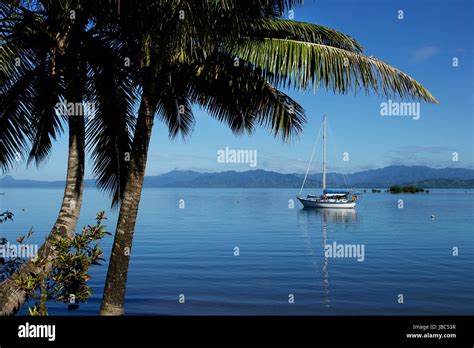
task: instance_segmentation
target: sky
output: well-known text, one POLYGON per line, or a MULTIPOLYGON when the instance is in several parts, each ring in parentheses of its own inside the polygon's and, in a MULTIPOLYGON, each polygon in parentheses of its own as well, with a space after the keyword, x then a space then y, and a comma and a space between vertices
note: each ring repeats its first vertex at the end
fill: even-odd
MULTIPOLYGON (((381 103, 388 103, 388 98, 361 93, 342 96, 321 90, 303 92, 285 91, 305 109, 308 120, 300 137, 286 143, 273 137, 267 129, 257 129, 253 134, 236 136, 226 126, 211 118, 203 110, 195 109, 196 123, 191 136, 184 141, 179 137, 170 141, 166 129, 157 119, 153 131, 146 175, 156 175, 174 170, 194 170, 204 172, 262 169, 285 173, 306 171, 324 113, 328 118, 328 170, 348 173, 394 165, 424 165, 437 168, 452 167, 474 168, 473 123, 473 52, 473 0, 306 0, 303 6, 294 9, 294 20, 320 24, 340 31, 353 37, 361 43, 367 55, 376 57, 403 71, 424 85, 439 101, 438 105, 421 103, 419 117, 390 117, 381 115, 381 103), (257 151, 257 164, 254 168, 247 163, 219 163, 217 152, 225 149, 257 151), (453 58, 457 58, 458 66, 453 66, 453 58), (404 19, 399 18, 402 10, 404 19), (343 152, 347 153, 344 161, 343 152)), ((20 179, 51 180, 65 180, 67 153, 67 129, 54 145, 50 158, 39 168, 22 163, 8 174, 20 179)), ((321 153, 318 151, 310 171, 320 171, 321 153)), ((91 163, 87 162, 86 177, 92 178, 91 163)))

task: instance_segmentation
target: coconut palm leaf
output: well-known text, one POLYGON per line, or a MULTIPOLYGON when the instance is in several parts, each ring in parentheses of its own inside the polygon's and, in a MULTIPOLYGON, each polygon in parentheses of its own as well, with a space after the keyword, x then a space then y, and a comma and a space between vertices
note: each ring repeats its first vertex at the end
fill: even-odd
POLYGON ((189 70, 182 67, 174 67, 157 79, 160 81, 158 89, 160 91, 157 99, 156 112, 160 120, 167 125, 169 137, 174 138, 180 133, 183 139, 191 134, 195 120, 189 93, 189 70))
POLYGON ((52 62, 37 65, 40 70, 36 80, 31 87, 34 94, 32 98, 31 121, 31 136, 30 134, 31 149, 29 154, 28 163, 35 161, 37 166, 48 157, 52 147, 52 143, 63 130, 61 117, 57 111, 56 107, 65 92, 63 83, 57 74, 51 74, 52 66, 52 62))
POLYGON ((137 97, 132 81, 122 67, 123 63, 115 53, 95 40, 95 42, 88 42, 90 57, 84 57, 90 62, 90 79, 88 85, 88 102, 93 103, 94 109, 86 124, 86 143, 93 162, 93 173, 97 180, 96 183, 99 188, 109 193, 112 199, 112 206, 116 206, 120 202, 128 175, 129 157, 135 123, 134 115, 137 97))
POLYGON ((0 48, 0 58, 2 62, 0 68, 0 166, 4 172, 18 164, 26 155, 30 144, 30 140, 33 136, 31 111, 34 107, 35 96, 37 92, 33 86, 38 83, 41 75, 41 67, 34 64, 37 58, 33 50, 20 48, 14 42, 2 41, 0 48))
POLYGON ((19 160, 27 150, 29 145, 28 139, 30 134, 30 120, 27 116, 31 109, 32 91, 29 87, 35 77, 35 71, 28 71, 10 85, 0 87, 0 168, 4 172, 13 167, 17 164, 19 160))
POLYGON ((267 38, 260 40, 255 40, 250 39, 242 39, 238 45, 232 45, 228 47, 231 52, 241 58, 251 63, 257 68, 262 69, 265 78, 278 87, 284 86, 299 89, 311 88, 315 89, 323 87, 336 93, 347 94, 353 91, 364 90, 367 94, 371 90, 386 96, 399 96, 403 98, 421 100, 436 103, 438 102, 426 88, 406 74, 390 65, 375 58, 366 56, 339 48, 315 43, 275 38, 267 38))
POLYGON ((263 39, 267 38, 295 40, 300 41, 319 44, 339 48, 353 52, 361 53, 363 50, 362 46, 352 37, 330 28, 315 24, 283 19, 261 19, 251 24, 247 32, 244 31, 240 34, 244 37, 250 37, 253 39, 263 39))
POLYGON ((219 55, 211 58, 203 65, 196 69, 190 80, 192 84, 192 97, 193 101, 208 111, 211 116, 229 125, 230 129, 235 133, 252 132, 257 124, 270 129, 274 135, 286 140, 300 133, 305 119, 303 108, 289 96, 273 87, 263 78, 261 74, 245 61, 240 60, 237 67, 234 61, 223 55, 219 55))
MULTIPOLYGON (((38 164, 46 158, 56 137, 62 130, 61 122, 54 109, 60 95, 63 91, 60 86, 58 74, 52 73, 53 69, 52 55, 47 54, 47 48, 55 43, 48 35, 41 18, 29 10, 24 10, 10 26, 11 30, 2 33, 4 39, 0 48, 0 57, 4 63, 0 71, 0 80, 2 84, 0 92, 5 98, 2 104, 2 116, 5 120, 13 114, 7 110, 20 109, 16 116, 18 121, 22 119, 28 127, 27 131, 15 134, 17 146, 12 146, 13 142, 8 139, 7 132, 0 135, 0 140, 10 144, 3 150, 11 153, 4 153, 4 158, 12 158, 11 152, 15 152, 15 158, 27 151, 26 146, 29 141, 30 148, 28 163, 34 160, 38 164), (14 90, 15 96, 10 95, 14 90), (19 95, 23 100, 18 99, 19 95), (25 109, 24 105, 29 105, 25 109)), ((13 164, 0 161, 5 169, 13 164)))

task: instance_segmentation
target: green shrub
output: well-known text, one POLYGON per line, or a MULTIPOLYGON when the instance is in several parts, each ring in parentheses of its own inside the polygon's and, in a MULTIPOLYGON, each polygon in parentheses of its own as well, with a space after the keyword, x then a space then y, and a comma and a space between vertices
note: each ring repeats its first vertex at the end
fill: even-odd
POLYGON ((85 303, 92 293, 92 291, 86 282, 90 279, 89 270, 92 265, 100 265, 103 260, 102 256, 102 250, 97 243, 93 243, 102 239, 106 235, 110 235, 110 233, 105 231, 105 226, 101 224, 106 219, 103 211, 96 215, 96 225, 84 227, 80 233, 76 233, 72 240, 63 239, 52 242, 58 256, 51 261, 45 258, 34 260, 35 266, 42 268, 49 262, 52 262, 51 272, 45 273, 31 274, 24 278, 19 277, 17 281, 21 289, 27 292, 29 298, 38 299, 34 306, 29 308, 30 315, 35 316, 41 315, 43 316, 48 315, 46 303, 51 300, 62 302, 68 305, 68 309, 72 310, 78 308, 80 303, 85 303))

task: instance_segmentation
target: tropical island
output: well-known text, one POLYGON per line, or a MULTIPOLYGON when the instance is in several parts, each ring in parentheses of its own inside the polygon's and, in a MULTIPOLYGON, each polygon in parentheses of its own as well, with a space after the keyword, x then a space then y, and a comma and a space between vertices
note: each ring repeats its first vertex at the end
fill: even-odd
MULTIPOLYGON (((396 185, 390 187, 389 190, 390 193, 412 193, 412 194, 420 192, 425 192, 425 190, 425 189, 413 186, 412 185, 408 186, 402 186, 396 185)), ((427 193, 430 191, 428 190, 426 192, 427 193)))

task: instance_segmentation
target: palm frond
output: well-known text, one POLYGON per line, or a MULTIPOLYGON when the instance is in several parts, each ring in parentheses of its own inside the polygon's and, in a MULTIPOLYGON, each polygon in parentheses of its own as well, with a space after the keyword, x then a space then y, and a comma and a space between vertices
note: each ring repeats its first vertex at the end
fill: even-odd
POLYGON ((284 141, 299 134, 305 121, 304 110, 300 105, 284 93, 277 90, 264 80, 259 72, 253 69, 251 65, 242 60, 235 66, 233 61, 222 55, 209 60, 196 70, 191 79, 193 85, 192 94, 193 101, 208 111, 211 116, 229 125, 230 129, 237 134, 244 132, 252 132, 257 124, 271 129, 275 136, 280 136, 284 141))
POLYGON ((30 91, 25 87, 33 78, 33 72, 19 80, 9 89, 7 93, 1 93, 0 98, 0 168, 5 172, 16 165, 26 151, 29 145, 28 138, 30 131, 30 121, 28 117, 31 105, 29 103, 30 91))
POLYGON ((157 104, 157 109, 156 111, 162 121, 168 126, 169 136, 171 138, 175 138, 179 133, 184 140, 189 136, 193 128, 194 122, 194 117, 191 104, 187 98, 176 98, 173 94, 167 93, 163 93, 160 98, 157 104))
POLYGON ((51 64, 39 64, 40 71, 36 80, 32 84, 34 95, 32 99, 31 122, 31 133, 30 137, 31 145, 31 149, 29 154, 28 163, 34 160, 37 166, 48 157, 52 147, 52 143, 63 130, 61 118, 57 112, 56 107, 64 93, 64 88, 57 74, 51 74, 51 64))
POLYGON ((265 78, 276 86, 293 87, 297 89, 318 88, 324 87, 336 93, 347 94, 351 91, 363 90, 367 93, 372 90, 385 96, 398 96, 409 99, 422 100, 434 103, 438 103, 431 93, 418 82, 403 72, 375 58, 352 52, 343 49, 315 43, 311 43, 293 40, 267 38, 262 40, 245 39, 242 45, 229 47, 230 51, 235 55, 251 63, 257 68, 262 69, 265 78))
POLYGON ((0 166, 4 172, 13 167, 18 163, 19 158, 23 158, 28 149, 30 137, 32 133, 31 122, 31 112, 33 108, 33 98, 35 91, 32 87, 33 82, 37 79, 40 68, 36 67, 32 67, 26 54, 22 56, 20 52, 13 48, 3 44, 0 48, 1 58, 4 59, 0 73, 0 166), (15 66, 15 57, 22 57, 24 63, 19 66, 15 66))
POLYGON ((241 33, 255 40, 268 38, 277 39, 287 39, 319 44, 339 48, 353 52, 361 53, 363 50, 362 46, 353 38, 345 34, 330 28, 315 24, 291 20, 279 19, 262 19, 251 24, 251 29, 246 33, 241 33))
POLYGON ((190 99, 190 75, 192 72, 188 65, 180 64, 167 66, 160 71, 153 79, 155 94, 152 99, 156 101, 155 112, 158 117, 168 128, 168 133, 170 138, 175 138, 178 134, 185 140, 192 132, 195 120, 192 108, 192 102, 190 99))
POLYGON ((95 56, 88 58, 90 64, 90 76, 87 94, 88 102, 92 103, 93 109, 86 125, 86 138, 87 148, 91 155, 93 163, 93 173, 97 180, 96 183, 99 188, 109 193, 112 199, 112 206, 116 206, 121 200, 128 177, 129 159, 131 151, 133 133, 135 125, 134 111, 137 98, 136 91, 132 82, 122 68, 120 58, 96 42, 95 49, 88 52, 95 56))

